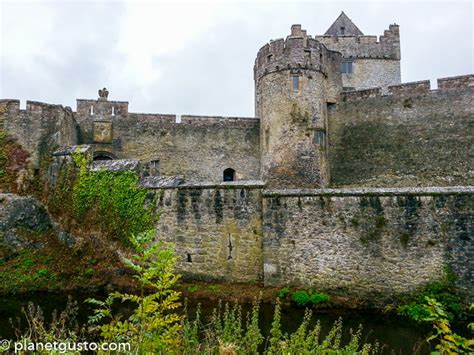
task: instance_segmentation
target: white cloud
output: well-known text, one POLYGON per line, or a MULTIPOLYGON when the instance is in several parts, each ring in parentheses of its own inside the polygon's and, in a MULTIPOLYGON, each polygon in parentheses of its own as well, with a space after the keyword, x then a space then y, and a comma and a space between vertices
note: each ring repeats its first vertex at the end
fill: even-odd
POLYGON ((1 18, 0 57, 0 97, 37 100, 74 106, 76 97, 94 98, 99 87, 108 86, 111 99, 129 100, 132 111, 248 116, 253 116, 253 62, 258 49, 269 40, 286 36, 292 23, 301 23, 312 35, 323 33, 343 9, 365 34, 379 35, 393 22, 400 24, 402 44, 402 80, 409 81, 473 73, 473 7, 470 1, 448 2, 407 2, 385 2, 235 1, 116 1, 0 1, 1 18))

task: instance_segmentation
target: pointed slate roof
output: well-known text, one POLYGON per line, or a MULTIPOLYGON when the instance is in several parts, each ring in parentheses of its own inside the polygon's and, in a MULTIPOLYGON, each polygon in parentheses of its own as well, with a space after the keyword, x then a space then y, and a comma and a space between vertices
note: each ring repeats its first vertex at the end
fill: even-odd
POLYGON ((329 36, 361 36, 364 34, 360 30, 343 11, 335 21, 329 28, 324 35, 329 36))

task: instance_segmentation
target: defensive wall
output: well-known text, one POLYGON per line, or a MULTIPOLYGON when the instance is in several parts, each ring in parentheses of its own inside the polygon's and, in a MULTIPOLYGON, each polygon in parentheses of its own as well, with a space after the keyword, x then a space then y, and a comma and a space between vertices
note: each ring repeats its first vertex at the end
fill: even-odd
POLYGON ((312 288, 336 294, 355 296, 373 303, 382 302, 396 294, 402 294, 439 279, 450 269, 458 278, 458 285, 469 295, 473 292, 474 268, 470 260, 474 252, 472 241, 474 187, 412 188, 327 189, 323 190, 305 189, 266 190, 261 181, 250 181, 245 183, 197 184, 176 183, 169 185, 147 185, 149 189, 160 195, 157 204, 161 219, 157 225, 157 239, 174 242, 179 257, 178 270, 190 279, 231 282, 259 282, 266 286, 312 288))
POLYGON ((125 159, 139 159, 144 163, 155 162, 159 163, 159 174, 166 176, 181 175, 188 181, 222 181, 222 172, 228 168, 234 169, 238 180, 250 180, 259 178, 260 166, 259 119, 252 118, 210 116, 174 115, 138 113, 128 113, 128 102, 92 100, 77 100, 77 113, 76 118, 79 125, 79 135, 81 144, 92 144, 96 152, 110 153, 114 158, 125 159))
POLYGON ((474 75, 438 79, 438 89, 430 90, 429 80, 388 87, 388 95, 383 95, 380 88, 343 93, 340 101, 333 109, 329 110, 329 154, 331 181, 331 187, 354 186, 377 187, 474 185, 474 180, 472 148, 474 144, 474 75))

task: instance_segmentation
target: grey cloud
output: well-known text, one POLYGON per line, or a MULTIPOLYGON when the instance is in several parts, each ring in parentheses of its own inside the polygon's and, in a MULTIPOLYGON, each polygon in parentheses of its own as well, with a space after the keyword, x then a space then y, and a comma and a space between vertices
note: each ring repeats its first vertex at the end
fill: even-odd
MULTIPOLYGON (((157 56, 150 54, 152 68, 163 75, 152 82, 123 71, 127 53, 118 50, 120 29, 127 14, 122 3, 80 3, 54 3, 53 30, 40 52, 30 58, 26 58, 23 67, 3 55, 0 69, 2 97, 29 99, 74 106, 75 97, 94 98, 99 87, 107 84, 113 99, 129 100, 131 111, 146 112, 245 116, 253 116, 253 62, 258 49, 269 40, 286 36, 292 23, 300 23, 313 35, 323 33, 343 9, 365 34, 381 35, 391 22, 401 25, 402 54, 402 81, 410 81, 473 73, 472 40, 472 4, 468 2, 398 3, 360 2, 354 3, 298 2, 254 4, 247 2, 229 5, 221 9, 203 33, 189 41, 185 38, 175 38, 186 42, 183 48, 157 56)), ((4 27, 2 36, 16 37, 15 33, 4 27)), ((156 41, 173 33, 155 33, 156 41)), ((137 42, 145 51, 148 44, 137 37, 137 42)), ((25 30, 34 32, 34 25, 23 23, 25 30)))

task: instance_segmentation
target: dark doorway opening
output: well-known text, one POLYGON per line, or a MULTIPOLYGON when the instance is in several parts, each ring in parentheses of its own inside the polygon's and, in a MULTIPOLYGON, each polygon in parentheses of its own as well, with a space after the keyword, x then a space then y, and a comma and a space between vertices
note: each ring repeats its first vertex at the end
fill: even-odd
POLYGON ((231 168, 228 168, 224 170, 223 175, 223 180, 224 182, 235 181, 235 170, 231 168))
POLYGON ((112 160, 116 159, 112 154, 105 152, 97 152, 94 154, 93 161, 97 161, 112 160))

